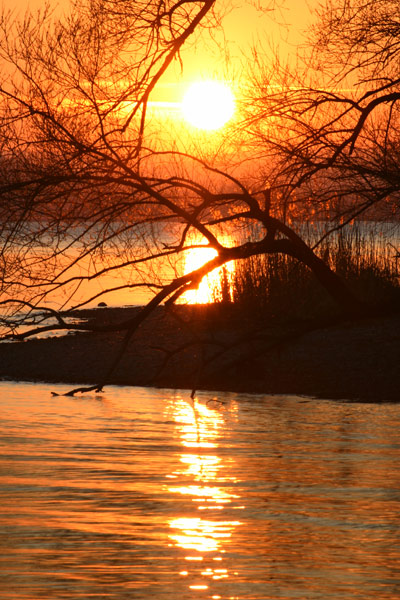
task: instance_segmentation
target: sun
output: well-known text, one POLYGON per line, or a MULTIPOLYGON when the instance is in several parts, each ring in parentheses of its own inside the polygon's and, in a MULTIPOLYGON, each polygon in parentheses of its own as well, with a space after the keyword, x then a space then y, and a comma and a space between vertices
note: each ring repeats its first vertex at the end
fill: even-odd
POLYGON ((184 96, 181 107, 184 118, 192 125, 199 129, 210 130, 215 130, 220 128, 226 124, 233 116, 235 109, 235 102, 232 90, 224 83, 214 80, 206 80, 193 83, 189 88, 184 96))

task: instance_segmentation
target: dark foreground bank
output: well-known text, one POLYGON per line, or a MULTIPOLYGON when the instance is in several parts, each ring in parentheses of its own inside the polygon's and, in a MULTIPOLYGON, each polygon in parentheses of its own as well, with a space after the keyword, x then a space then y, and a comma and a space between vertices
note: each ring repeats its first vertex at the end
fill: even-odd
MULTIPOLYGON (((174 315, 160 309, 140 327, 108 383, 113 384, 223 390, 256 393, 275 393, 308 395, 330 399, 342 399, 381 402, 395 402, 400 400, 400 314, 385 315, 351 322, 321 323, 300 322, 283 324, 271 323, 259 328, 227 312, 223 314, 214 308, 194 307, 177 307, 174 315)), ((0 344, 0 378, 8 379, 55 382, 66 382, 66 391, 78 384, 94 384, 99 383, 120 346, 123 333, 80 333, 50 338, 0 344)), ((116 322, 132 315, 138 308, 103 308, 90 311, 79 311, 79 317, 99 324, 116 322)))

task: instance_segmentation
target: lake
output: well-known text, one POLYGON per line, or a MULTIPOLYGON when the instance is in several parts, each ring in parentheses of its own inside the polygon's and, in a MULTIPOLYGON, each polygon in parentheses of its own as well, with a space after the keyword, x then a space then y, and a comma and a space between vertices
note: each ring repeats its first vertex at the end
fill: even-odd
MULTIPOLYGON (((168 255, 139 265, 139 271, 126 264, 140 256, 160 253, 163 240, 165 248, 180 242, 182 231, 168 222, 126 231, 126 223, 116 222, 108 225, 116 236, 106 243, 101 255, 87 253, 87 247, 97 243, 97 235, 101 236, 103 225, 99 224, 100 232, 93 223, 87 234, 87 239, 83 234, 86 228, 62 228, 63 241, 56 244, 57 256, 56 262, 60 280, 70 282, 60 287, 47 285, 52 268, 55 239, 49 236, 48 227, 39 235, 42 224, 31 224, 32 235, 38 236, 40 244, 32 246, 27 256, 25 237, 7 258, 13 267, 28 260, 27 271, 24 267, 19 275, 12 273, 17 286, 3 290, 3 297, 22 298, 21 281, 27 283, 26 274, 33 278, 35 303, 38 291, 35 286, 43 276, 43 260, 48 261, 45 271, 46 275, 43 286, 46 290, 46 297, 40 300, 39 305, 58 309, 70 309, 85 303, 91 298, 87 306, 96 307, 100 301, 105 301, 108 306, 142 306, 154 298, 155 288, 143 286, 143 282, 158 283, 157 277, 161 276, 164 283, 198 268, 216 255, 211 248, 193 248, 174 258, 168 255), (116 233, 121 227, 123 231, 119 237, 116 233)), ((393 271, 399 271, 400 231, 400 222, 384 222, 363 221, 345 226, 340 234, 331 234, 331 250, 337 246, 339 237, 343 248, 352 249, 356 263, 363 257, 371 264, 379 265, 393 271)), ((202 280, 197 289, 187 290, 180 301, 187 303, 206 303, 221 295, 221 276, 223 272, 221 268, 212 272, 202 280)), ((241 223, 238 231, 218 232, 219 241, 228 247, 240 242, 261 239, 266 232, 259 226, 246 231, 241 223)), ((314 245, 334 223, 318 222, 298 223, 294 228, 309 244, 314 245)), ((227 281, 231 282, 236 266, 234 261, 226 264, 227 281)), ((200 236, 194 236, 189 239, 191 244, 205 244, 205 239, 200 236)), ((0 315, 5 314, 3 306, 0 315)))
POLYGON ((145 600, 228 600, 315 600, 397 600, 400 595, 400 405, 335 402, 292 396, 270 396, 201 392, 193 402, 186 391, 110 386, 102 394, 79 397, 51 397, 51 391, 66 391, 68 386, 0 382, 0 545, 0 587, 2 600, 76 599, 145 600))

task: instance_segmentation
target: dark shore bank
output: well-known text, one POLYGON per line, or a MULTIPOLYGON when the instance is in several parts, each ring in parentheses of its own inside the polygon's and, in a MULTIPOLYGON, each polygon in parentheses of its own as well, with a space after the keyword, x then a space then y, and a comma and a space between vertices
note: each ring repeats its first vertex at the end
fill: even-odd
MULTIPOLYGON (((177 307, 175 315, 168 314, 162 307, 149 319, 140 326, 108 383, 115 384, 177 388, 223 390, 254 393, 298 394, 333 399, 357 400, 371 402, 396 402, 400 400, 400 313, 346 322, 342 321, 323 323, 297 322, 281 324, 264 324, 262 329, 231 314, 208 307, 177 307), (199 342, 209 340, 205 346, 199 342)), ((123 333, 80 333, 50 338, 0 344, 0 378, 5 379, 54 382, 64 382, 67 390, 81 384, 97 384, 107 370, 120 345, 123 333)), ((137 308, 102 308, 89 311, 79 311, 79 317, 99 323, 117 322, 134 314, 137 308)))

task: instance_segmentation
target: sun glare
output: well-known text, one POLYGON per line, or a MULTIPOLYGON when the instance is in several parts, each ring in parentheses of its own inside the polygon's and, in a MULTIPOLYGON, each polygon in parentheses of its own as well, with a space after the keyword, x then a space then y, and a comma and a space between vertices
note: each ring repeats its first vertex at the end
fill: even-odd
POLYGON ((182 111, 184 119, 197 128, 207 130, 215 130, 220 128, 228 122, 233 116, 235 109, 234 95, 229 87, 223 83, 213 80, 201 81, 192 84, 187 91, 182 102, 182 111))
MULTIPOLYGON (((184 293, 181 300, 185 303, 192 304, 204 304, 214 302, 218 296, 221 285, 221 279, 224 267, 220 267, 211 272, 202 279, 197 289, 189 290, 184 293)), ((216 256, 217 252, 213 249, 204 247, 206 248, 194 248, 189 250, 185 253, 184 268, 184 273, 186 274, 201 267, 207 262, 216 256)), ((231 279, 235 268, 234 262, 231 261, 225 264, 225 272, 229 280, 231 279)))

